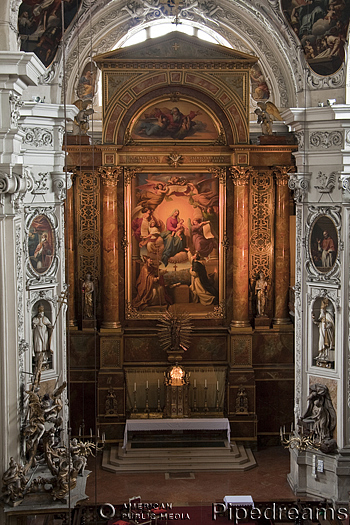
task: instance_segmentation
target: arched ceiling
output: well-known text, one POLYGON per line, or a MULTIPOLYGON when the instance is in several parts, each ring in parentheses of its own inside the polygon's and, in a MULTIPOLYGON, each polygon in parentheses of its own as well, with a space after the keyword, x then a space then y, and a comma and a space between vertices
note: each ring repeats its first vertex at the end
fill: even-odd
MULTIPOLYGON (((183 0, 179 5, 177 12, 179 22, 186 20, 199 27, 210 28, 227 40, 236 50, 259 57, 259 65, 270 91, 270 98, 279 108, 298 107, 298 94, 306 89, 310 90, 345 86, 345 70, 344 66, 335 74, 328 77, 319 77, 308 67, 302 47, 292 28, 283 16, 279 0, 221 0, 217 2, 213 0, 183 0)), ((109 51, 130 31, 163 20, 174 21, 176 7, 170 7, 165 0, 82 0, 77 14, 65 33, 64 42, 48 69, 45 83, 57 82, 62 75, 64 63, 67 101, 74 101, 76 84, 87 62, 96 55, 109 51)), ((11 10, 18 10, 18 0, 12 0, 11 10)), ((52 0, 50 5, 59 4, 61 0, 52 0)), ((34 0, 25 0, 29 3, 34 0)))
MULTIPOLYGON (((179 10, 179 19, 191 20, 195 24, 211 28, 222 36, 237 50, 259 57, 259 63, 265 77, 275 104, 280 107, 291 107, 297 105, 297 93, 302 87, 303 70, 301 64, 303 59, 297 39, 280 13, 277 2, 269 1, 268 6, 254 0, 248 2, 224 0, 218 6, 213 2, 202 3, 198 2, 183 2, 187 7, 179 10)), ((115 45, 128 31, 136 26, 141 27, 164 16, 159 14, 161 1, 152 2, 157 7, 152 7, 148 0, 132 2, 125 10, 125 2, 117 0, 96 0, 90 7, 83 4, 80 15, 67 36, 66 64, 67 90, 68 100, 73 94, 75 81, 87 60, 92 56, 111 50, 115 45)))

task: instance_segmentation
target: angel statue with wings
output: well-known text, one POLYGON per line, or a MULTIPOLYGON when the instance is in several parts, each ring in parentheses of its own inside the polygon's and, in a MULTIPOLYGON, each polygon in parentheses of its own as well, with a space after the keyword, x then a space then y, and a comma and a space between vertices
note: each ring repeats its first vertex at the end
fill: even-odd
POLYGON ((272 124, 275 119, 281 121, 283 120, 276 106, 272 102, 268 101, 269 102, 257 102, 258 107, 255 111, 258 117, 257 123, 261 124, 262 130, 263 135, 273 135, 272 128, 272 124))

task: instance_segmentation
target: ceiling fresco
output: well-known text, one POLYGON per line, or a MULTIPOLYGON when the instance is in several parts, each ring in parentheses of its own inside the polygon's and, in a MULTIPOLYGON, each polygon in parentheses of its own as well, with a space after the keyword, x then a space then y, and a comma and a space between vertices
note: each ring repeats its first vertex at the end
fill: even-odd
MULTIPOLYGON (((40 59, 47 68, 54 59, 60 42, 62 37, 62 15, 61 0, 27 0, 21 4, 19 11, 18 24, 18 29, 21 41, 21 51, 34 52, 40 59)), ((63 5, 64 15, 64 28, 67 29, 75 16, 81 3, 81 0, 65 0, 63 5)))
POLYGON ((294 31, 300 40, 308 63, 315 73, 324 76, 334 74, 341 66, 345 57, 345 47, 350 15, 350 0, 283 0, 281 2, 283 11, 294 31))

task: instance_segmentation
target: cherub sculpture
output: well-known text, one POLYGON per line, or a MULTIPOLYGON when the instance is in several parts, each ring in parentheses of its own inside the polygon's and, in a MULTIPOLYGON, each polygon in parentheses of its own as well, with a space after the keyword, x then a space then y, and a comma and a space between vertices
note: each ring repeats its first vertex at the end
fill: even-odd
POLYGON ((263 135, 273 135, 272 128, 272 124, 275 119, 281 121, 283 120, 276 106, 272 102, 268 101, 269 102, 257 102, 258 107, 255 111, 255 113, 258 117, 257 123, 261 124, 262 130, 263 135))
POLYGON ((79 99, 74 102, 74 104, 79 110, 78 114, 74 117, 73 130, 73 135, 86 135, 89 128, 89 118, 95 111, 91 108, 88 109, 88 106, 92 104, 91 99, 83 100, 79 99))

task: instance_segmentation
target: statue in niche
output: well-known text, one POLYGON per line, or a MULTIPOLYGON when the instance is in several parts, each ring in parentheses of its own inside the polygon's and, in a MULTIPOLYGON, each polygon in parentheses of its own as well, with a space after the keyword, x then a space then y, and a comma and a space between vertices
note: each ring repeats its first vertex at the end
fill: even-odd
POLYGON ((44 366, 48 366, 47 362, 48 354, 53 354, 51 347, 51 339, 53 327, 50 320, 45 315, 45 308, 41 303, 38 307, 37 315, 32 319, 33 334, 34 366, 34 384, 39 384, 41 372, 44 366))
POLYGON ((116 415, 118 414, 117 403, 117 398, 114 390, 112 386, 111 388, 108 389, 108 391, 105 403, 105 414, 108 415, 116 415))
POLYGON ((248 407, 248 399, 246 389, 241 386, 238 390, 237 396, 236 399, 236 413, 245 413, 247 414, 249 412, 248 407))
POLYGON ((325 453, 334 451, 336 447, 336 443, 333 437, 333 433, 336 426, 336 413, 332 403, 328 388, 326 385, 317 383, 310 386, 308 399, 307 397, 308 405, 307 409, 301 421, 311 425, 312 432, 316 442, 320 443, 320 449, 325 453))
POLYGON ((83 319, 94 319, 94 293, 95 289, 93 281, 90 273, 87 273, 85 280, 82 285, 83 303, 83 319))
POLYGON ((315 359, 318 366, 322 366, 333 361, 330 357, 330 351, 334 350, 335 321, 334 318, 332 305, 327 298, 321 300, 320 316, 316 319, 314 313, 312 313, 312 317, 313 323, 317 325, 319 333, 318 346, 318 354, 315 359))
POLYGON ((263 272, 259 272, 259 278, 256 280, 255 287, 256 309, 257 307, 258 316, 261 317, 266 316, 267 295, 268 289, 268 285, 267 281, 263 272))

